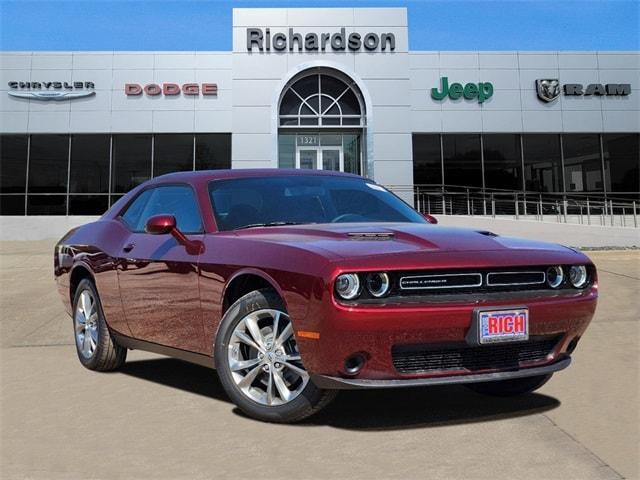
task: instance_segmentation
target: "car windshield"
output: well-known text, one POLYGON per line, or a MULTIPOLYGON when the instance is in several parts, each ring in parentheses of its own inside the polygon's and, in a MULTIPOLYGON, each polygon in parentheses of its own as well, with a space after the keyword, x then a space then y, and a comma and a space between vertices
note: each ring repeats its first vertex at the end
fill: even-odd
POLYGON ((361 178, 313 175, 305 176, 280 176, 254 177, 212 181, 209 185, 210 196, 219 230, 223 231, 262 226, 321 223, 345 223, 400 222, 427 223, 423 217, 400 199, 379 185, 361 178))

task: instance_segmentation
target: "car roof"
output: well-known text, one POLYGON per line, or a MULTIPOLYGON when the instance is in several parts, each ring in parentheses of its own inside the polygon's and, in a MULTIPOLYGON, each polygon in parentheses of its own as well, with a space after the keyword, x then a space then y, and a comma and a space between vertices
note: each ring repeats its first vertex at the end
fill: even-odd
POLYGON ((156 177, 146 184, 174 182, 175 181, 183 182, 206 181, 212 180, 263 177, 286 176, 334 176, 354 178, 363 178, 354 174, 322 170, 292 169, 268 168, 262 169, 238 169, 210 170, 175 172, 156 177))

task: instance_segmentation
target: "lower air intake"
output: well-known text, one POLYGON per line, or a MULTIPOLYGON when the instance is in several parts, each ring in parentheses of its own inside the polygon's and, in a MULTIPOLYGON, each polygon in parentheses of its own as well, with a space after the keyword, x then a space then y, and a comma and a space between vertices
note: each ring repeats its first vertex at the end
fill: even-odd
POLYGON ((400 345, 392 347, 392 357, 394 366, 398 372, 408 374, 458 370, 467 370, 471 371, 488 369, 502 370, 518 368, 521 362, 532 362, 544 360, 550 354, 561 338, 561 335, 532 337, 525 342, 477 347, 472 347, 465 344, 455 344, 444 346, 440 344, 400 345))

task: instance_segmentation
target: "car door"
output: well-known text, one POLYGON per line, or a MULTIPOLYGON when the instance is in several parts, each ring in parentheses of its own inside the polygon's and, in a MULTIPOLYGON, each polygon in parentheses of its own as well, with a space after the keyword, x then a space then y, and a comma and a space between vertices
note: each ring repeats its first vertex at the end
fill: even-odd
POLYGON ((129 206, 119 218, 131 232, 121 247, 118 272, 119 289, 127 322, 135 338, 188 351, 203 351, 203 330, 198 283, 198 253, 187 249, 170 234, 152 235, 144 231, 147 220, 154 215, 167 214, 175 216, 177 228, 191 240, 203 240, 202 219, 194 191, 190 185, 162 185, 143 191, 129 206))

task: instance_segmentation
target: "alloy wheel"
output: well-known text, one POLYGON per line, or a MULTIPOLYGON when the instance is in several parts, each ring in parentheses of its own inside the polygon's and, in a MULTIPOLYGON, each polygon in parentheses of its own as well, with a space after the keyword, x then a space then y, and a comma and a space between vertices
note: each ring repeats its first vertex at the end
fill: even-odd
POLYGON ((293 333, 292 325, 289 316, 280 310, 263 309, 248 314, 236 326, 231 336, 228 347, 228 364, 233 380, 240 391, 250 399, 262 405, 271 406, 283 405, 295 399, 305 388, 309 380, 309 375, 302 364, 293 333))
POLYGON ((74 317, 74 321, 76 344, 78 349, 85 359, 90 359, 94 354, 97 346, 98 338, 98 316, 97 303, 92 293, 88 290, 83 290, 78 300, 74 317))

